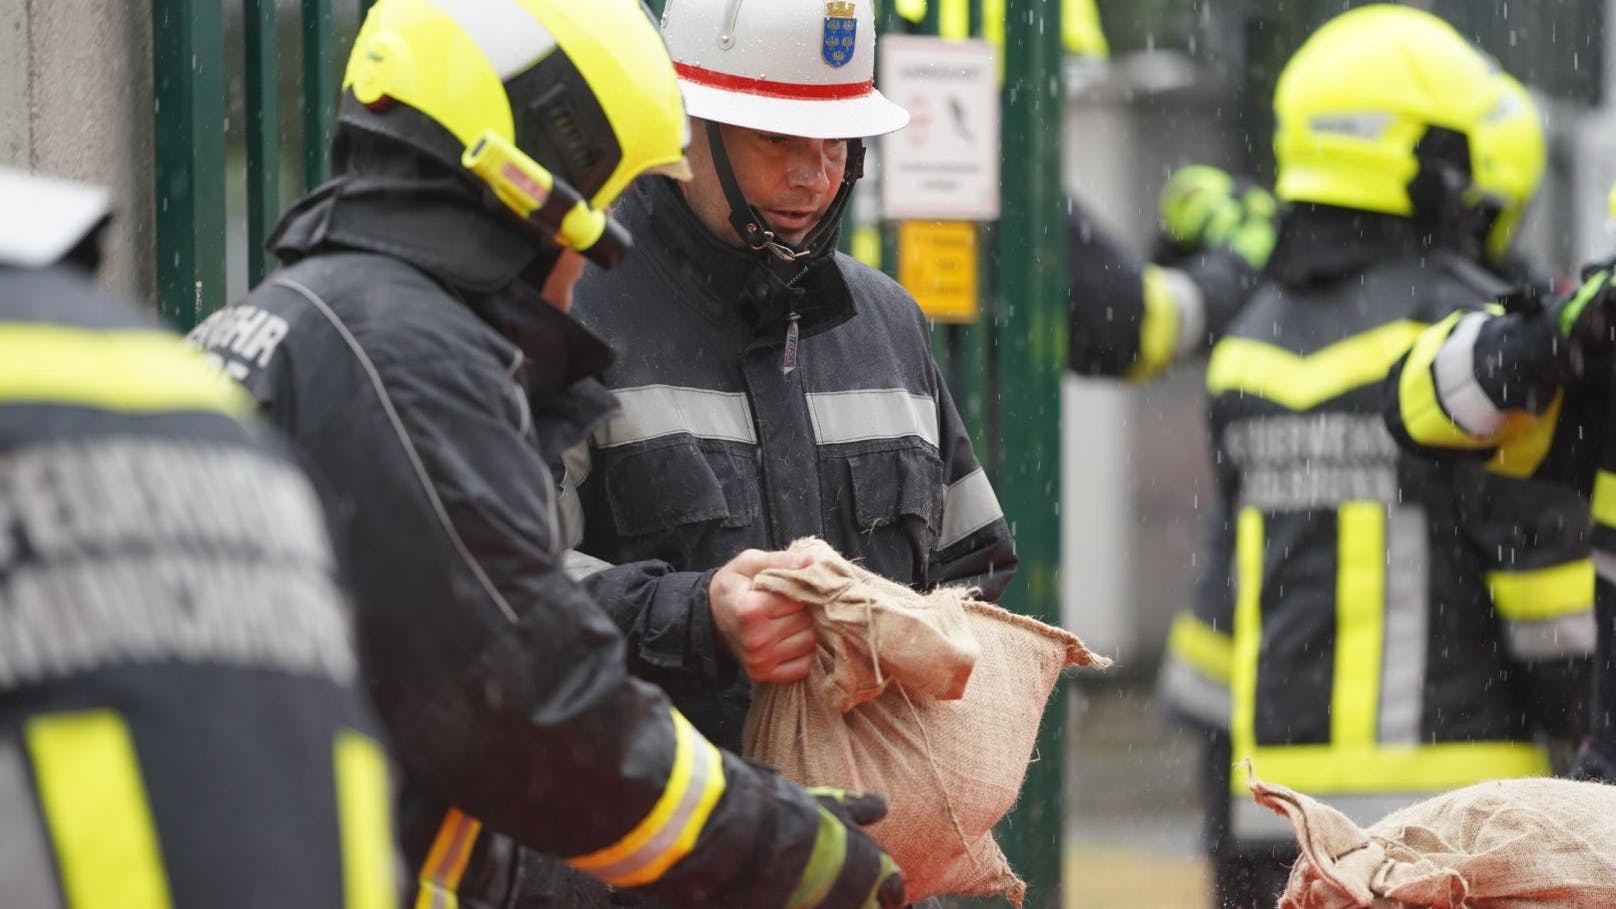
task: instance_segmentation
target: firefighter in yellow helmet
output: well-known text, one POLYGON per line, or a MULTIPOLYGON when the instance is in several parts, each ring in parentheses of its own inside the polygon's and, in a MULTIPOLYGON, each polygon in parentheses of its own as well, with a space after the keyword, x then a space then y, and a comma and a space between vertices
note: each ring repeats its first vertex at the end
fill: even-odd
POLYGON ((241 381, 309 466, 330 509, 357 603, 357 637, 365 674, 405 776, 399 814, 411 907, 569 906, 578 878, 558 873, 552 855, 580 874, 683 907, 872 907, 902 903, 904 882, 890 859, 856 828, 881 815, 880 799, 830 791, 814 795, 715 748, 653 686, 628 678, 622 639, 600 607, 563 572, 554 493, 560 453, 605 419, 613 402, 592 378, 613 354, 568 316, 573 284, 586 259, 610 268, 630 253, 631 238, 607 210, 629 181, 649 171, 685 177, 686 122, 674 70, 654 24, 633 0, 379 0, 363 22, 346 73, 333 147, 334 178, 293 205, 269 241, 285 265, 246 298, 200 324, 191 338, 241 381))
MULTIPOLYGON (((1432 793, 1492 778, 1548 773, 1550 764, 1534 736, 1575 732, 1592 635, 1592 574, 1577 523, 1540 509, 1536 490, 1472 467, 1441 467, 1401 454, 1380 417, 1380 385, 1387 368, 1409 349, 1422 328, 1456 310, 1478 310, 1506 288, 1473 262, 1483 234, 1473 215, 1490 178, 1476 160, 1509 94, 1487 61, 1442 20, 1408 6, 1370 5, 1343 14, 1317 30, 1287 64, 1276 90, 1278 197, 1288 205, 1264 282, 1212 350, 1207 379, 1220 507, 1227 515, 1208 561, 1229 566, 1222 613, 1231 617, 1229 731, 1233 759, 1253 758, 1258 774, 1320 797, 1364 824, 1432 793)), ((1224 906, 1271 906, 1296 849, 1288 831, 1254 803, 1238 778, 1230 785, 1229 827, 1215 851, 1224 906)))

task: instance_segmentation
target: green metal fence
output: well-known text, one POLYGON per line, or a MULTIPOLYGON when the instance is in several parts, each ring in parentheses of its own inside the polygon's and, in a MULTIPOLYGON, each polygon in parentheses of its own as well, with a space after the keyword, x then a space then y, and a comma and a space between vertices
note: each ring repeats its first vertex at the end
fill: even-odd
POLYGON ((351 42, 353 27, 374 0, 239 0, 233 4, 210 0, 153 0, 156 161, 155 165, 158 310, 177 328, 187 329, 224 303, 230 276, 242 286, 254 285, 274 265, 262 244, 279 216, 282 200, 317 184, 329 175, 328 150, 337 101, 343 49, 351 42), (246 250, 244 275, 227 276, 230 191, 245 185, 246 250), (232 75, 238 78, 244 129, 230 130, 232 75), (300 70, 288 73, 285 61, 301 60, 300 70))

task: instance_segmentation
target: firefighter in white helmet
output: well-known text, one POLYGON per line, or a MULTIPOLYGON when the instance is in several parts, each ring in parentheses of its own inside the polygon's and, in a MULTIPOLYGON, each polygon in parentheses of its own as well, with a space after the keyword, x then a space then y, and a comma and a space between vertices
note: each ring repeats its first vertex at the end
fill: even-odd
POLYGON ((789 682, 805 677, 816 644, 802 604, 750 590, 750 578, 761 569, 801 564, 784 550, 796 538, 814 535, 887 578, 922 590, 943 583, 975 586, 996 600, 1017 565, 1008 527, 930 352, 928 325, 911 296, 891 279, 835 250, 841 214, 862 171, 863 139, 901 129, 910 115, 874 88, 875 41, 872 0, 669 0, 661 24, 692 119, 691 180, 641 179, 613 212, 640 241, 638 254, 616 269, 584 276, 574 315, 625 354, 603 374, 622 411, 568 455, 561 507, 575 572, 626 631, 632 671, 663 686, 697 726, 723 746, 739 747, 752 682, 789 682))

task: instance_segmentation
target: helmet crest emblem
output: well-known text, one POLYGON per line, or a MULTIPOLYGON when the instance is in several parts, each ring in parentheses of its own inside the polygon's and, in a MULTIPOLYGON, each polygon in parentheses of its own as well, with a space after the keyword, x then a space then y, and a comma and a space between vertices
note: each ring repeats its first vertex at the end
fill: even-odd
POLYGON ((856 36, 855 3, 850 0, 830 0, 826 4, 822 44, 822 59, 832 67, 842 67, 853 58, 856 36))

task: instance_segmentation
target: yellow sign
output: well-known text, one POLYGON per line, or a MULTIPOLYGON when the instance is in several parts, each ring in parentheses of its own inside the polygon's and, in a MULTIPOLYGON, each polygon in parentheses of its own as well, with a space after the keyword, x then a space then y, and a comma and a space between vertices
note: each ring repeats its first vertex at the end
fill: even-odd
POLYGON ((972 222, 902 221, 899 228, 899 261, 898 280, 916 299, 924 313, 933 320, 947 322, 974 322, 979 313, 977 225, 972 222))

